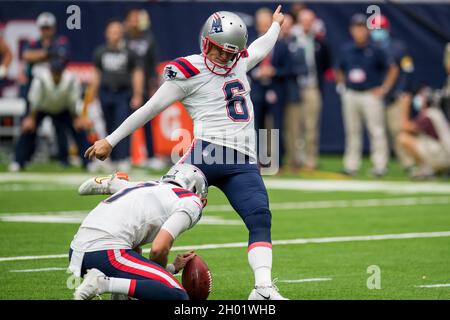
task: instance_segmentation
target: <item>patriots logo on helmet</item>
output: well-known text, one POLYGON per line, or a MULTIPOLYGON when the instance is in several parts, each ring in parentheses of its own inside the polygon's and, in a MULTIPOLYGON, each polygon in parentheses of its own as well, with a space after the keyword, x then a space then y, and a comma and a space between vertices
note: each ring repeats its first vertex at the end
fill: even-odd
POLYGON ((220 16, 217 12, 213 14, 213 20, 210 32, 208 33, 210 34, 223 32, 222 23, 220 16))
POLYGON ((168 66, 165 68, 165 72, 164 76, 166 79, 167 80, 171 80, 176 78, 177 74, 177 72, 172 69, 172 66, 168 66))

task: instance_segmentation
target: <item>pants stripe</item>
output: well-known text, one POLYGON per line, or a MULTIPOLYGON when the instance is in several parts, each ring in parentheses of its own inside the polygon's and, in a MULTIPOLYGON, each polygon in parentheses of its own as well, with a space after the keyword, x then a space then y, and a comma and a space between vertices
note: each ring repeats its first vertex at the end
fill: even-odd
POLYGON ((184 162, 189 155, 192 151, 194 148, 196 144, 196 139, 194 138, 190 146, 186 152, 182 157, 177 163, 177 164, 181 164, 184 163, 184 162))
POLYGON ((170 287, 174 287, 176 288, 183 289, 176 279, 171 276, 167 271, 154 265, 138 259, 128 254, 123 250, 108 250, 108 257, 112 265, 116 268, 122 271, 130 273, 135 274, 154 280, 158 281, 170 287))
POLYGON ((268 242, 256 242, 252 243, 252 244, 248 246, 248 250, 246 251, 249 251, 256 247, 265 247, 272 248, 272 244, 268 242))
POLYGON ((136 280, 134 279, 132 279, 130 283, 129 291, 128 292, 128 296, 129 296, 133 297, 134 295, 135 290, 136 286, 136 280))

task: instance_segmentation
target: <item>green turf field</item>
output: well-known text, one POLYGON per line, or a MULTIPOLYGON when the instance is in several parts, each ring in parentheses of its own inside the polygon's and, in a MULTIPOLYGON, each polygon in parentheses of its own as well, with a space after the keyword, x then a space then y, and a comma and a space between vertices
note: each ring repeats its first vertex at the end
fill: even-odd
MULTIPOLYGON (((344 179, 335 171, 298 176, 290 175, 266 178, 273 215, 273 275, 282 294, 291 299, 450 299, 450 183, 443 181, 413 183, 404 178, 399 170, 394 168, 392 176, 378 181, 369 181, 363 172, 358 179, 344 179), (380 270, 380 289, 369 289, 367 283, 373 284, 369 266, 378 266, 380 270)), ((68 246, 84 214, 104 197, 99 196, 81 197, 76 194, 77 185, 89 176, 76 170, 60 170, 56 173, 45 173, 54 168, 46 166, 19 174, 0 173, 0 299, 70 299, 73 291, 67 288, 69 276, 66 272, 68 246)), ((180 237, 175 244, 175 249, 181 246, 196 249, 208 264, 213 275, 213 289, 210 299, 246 299, 253 285, 253 276, 248 266, 246 250, 247 232, 238 215, 228 207, 226 198, 216 188, 211 188, 208 205, 201 223, 180 237), (202 245, 217 244, 213 248, 205 249, 202 245)), ((149 178, 143 170, 136 170, 130 177, 149 178)))

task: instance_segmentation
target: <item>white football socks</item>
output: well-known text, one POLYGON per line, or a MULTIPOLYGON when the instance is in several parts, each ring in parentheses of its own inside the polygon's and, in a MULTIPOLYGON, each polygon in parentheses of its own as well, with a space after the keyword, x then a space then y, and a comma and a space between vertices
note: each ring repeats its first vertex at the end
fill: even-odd
POLYGON ((270 286, 272 283, 271 275, 272 263, 272 248, 264 246, 258 246, 254 247, 248 251, 248 261, 254 273, 255 279, 255 286, 270 286))
POLYGON ((107 292, 108 293, 115 293, 128 295, 131 282, 131 280, 130 279, 118 278, 109 277, 103 276, 105 277, 99 277, 98 279, 98 283, 100 294, 107 292))

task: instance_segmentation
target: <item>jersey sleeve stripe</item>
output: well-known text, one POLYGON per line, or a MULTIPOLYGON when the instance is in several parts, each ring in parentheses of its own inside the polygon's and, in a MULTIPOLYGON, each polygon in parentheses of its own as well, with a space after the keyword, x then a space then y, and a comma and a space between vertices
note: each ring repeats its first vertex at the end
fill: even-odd
POLYGON ((193 75, 196 75, 200 73, 200 70, 196 68, 193 64, 186 59, 184 58, 178 58, 174 60, 176 61, 184 66, 188 69, 193 72, 193 75))
POLYGON ((192 196, 196 197, 200 199, 199 196, 188 190, 180 188, 173 188, 172 191, 180 198, 182 198, 192 196))
POLYGON ((195 197, 199 198, 198 195, 197 195, 193 193, 188 193, 184 194, 178 195, 179 198, 190 197, 195 197))
POLYGON ((186 78, 190 78, 192 75, 181 65, 176 61, 175 60, 170 63, 171 64, 172 64, 180 70, 186 78))

